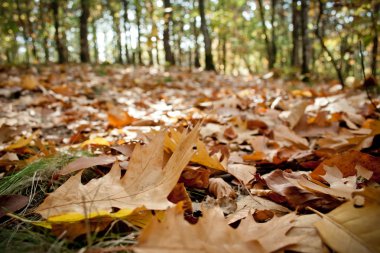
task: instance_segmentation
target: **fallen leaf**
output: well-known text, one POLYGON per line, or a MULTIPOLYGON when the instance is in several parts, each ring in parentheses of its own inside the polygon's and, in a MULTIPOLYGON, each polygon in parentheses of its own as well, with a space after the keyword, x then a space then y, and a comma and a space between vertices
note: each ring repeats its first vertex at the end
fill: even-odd
POLYGON ((220 199, 224 197, 234 198, 238 197, 236 193, 230 185, 221 178, 210 178, 209 181, 209 185, 208 189, 210 193, 218 199, 220 199))
MULTIPOLYGON (((198 140, 197 139, 196 146, 196 151, 194 155, 192 156, 191 161, 195 163, 200 164, 213 169, 219 170, 226 171, 226 170, 216 157, 217 156, 210 156, 207 150, 206 146, 202 141, 198 140)), ((165 148, 166 148, 173 152, 176 147, 177 147, 180 136, 180 132, 173 130, 175 129, 170 129, 167 134, 165 140, 165 148)))
POLYGON ((29 200, 29 198, 25 196, 19 195, 0 195, 0 218, 4 216, 7 213, 11 213, 16 211, 24 207, 28 204, 29 200))
POLYGON ((110 143, 105 139, 101 137, 95 137, 97 138, 87 140, 85 141, 80 145, 82 148, 87 146, 90 145, 95 145, 106 146, 110 146, 110 143))
POLYGON ((357 174, 356 166, 359 165, 367 169, 368 170, 373 171, 373 179, 376 181, 380 180, 380 158, 372 156, 368 154, 353 150, 336 155, 328 159, 325 160, 310 174, 312 178, 318 180, 323 180, 320 176, 325 174, 324 166, 332 167, 336 167, 343 173, 343 177, 353 176, 357 174))
POLYGON ((30 90, 34 90, 38 87, 39 83, 38 79, 33 75, 24 75, 26 76, 22 76, 21 81, 21 86, 23 89, 30 90))
POLYGON ((303 101, 301 100, 296 102, 290 106, 289 110, 281 112, 279 116, 281 119, 287 122, 288 122, 290 130, 291 129, 293 129, 298 123, 302 117, 308 104, 306 101, 303 101))
POLYGON ((339 252, 355 253, 358 252, 380 252, 379 236, 380 234, 380 220, 379 216, 380 210, 380 192, 379 188, 370 187, 365 189, 365 191, 355 195, 364 198, 364 205, 359 207, 355 207, 355 200, 352 200, 343 204, 326 215, 318 213, 323 219, 315 224, 325 243, 327 243, 334 251, 339 252))
POLYGON ((65 175, 87 168, 100 165, 104 165, 113 163, 116 161, 116 157, 101 155, 103 156, 93 157, 83 157, 79 158, 63 167, 62 169, 57 172, 57 173, 61 175, 65 175))
POLYGON ((254 178, 256 171, 256 167, 251 165, 239 164, 229 164, 227 168, 227 171, 236 178, 244 184, 246 185, 247 184, 254 178))
POLYGON ((188 223, 183 217, 183 213, 176 210, 176 208, 172 208, 167 211, 165 218, 161 223, 154 219, 140 234, 137 245, 133 248, 136 253, 164 253, 168 252, 187 253, 198 252, 202 253, 211 252, 231 253, 266 252, 262 247, 258 241, 242 240, 241 234, 236 231, 227 224, 221 210, 216 208, 202 210, 202 216, 195 225, 188 223), (210 233, 210 227, 215 228, 210 233))
POLYGON ((192 148, 197 138, 199 126, 196 126, 193 131, 188 134, 185 133, 181 135, 177 147, 163 169, 163 144, 165 136, 163 132, 159 133, 149 144, 143 146, 139 145, 136 146, 131 157, 126 174, 121 178, 121 170, 116 162, 108 174, 98 179, 94 179, 85 185, 81 184, 81 172, 72 177, 62 185, 54 192, 50 194, 36 210, 39 213, 45 218, 68 214, 75 214, 79 219, 90 218, 110 213, 113 207, 132 210, 138 207, 144 206, 149 209, 158 210, 164 209, 172 204, 166 198, 177 183, 183 168, 187 165, 193 153, 192 148))

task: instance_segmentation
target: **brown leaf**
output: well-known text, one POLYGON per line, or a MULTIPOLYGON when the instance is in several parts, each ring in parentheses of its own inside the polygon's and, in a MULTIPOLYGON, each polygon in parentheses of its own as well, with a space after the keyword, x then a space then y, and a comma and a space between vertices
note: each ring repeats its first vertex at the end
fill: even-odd
POLYGON ((92 180, 85 185, 81 184, 81 172, 72 177, 54 192, 50 194, 36 210, 39 213, 45 218, 60 215, 72 213, 77 213, 83 215, 83 218, 87 217, 91 217, 111 212, 113 207, 124 209, 134 209, 143 205, 150 209, 164 209, 172 204, 167 199, 167 197, 177 183, 183 168, 186 166, 193 154, 193 146, 197 140, 199 125, 193 131, 188 134, 184 133, 181 137, 179 143, 163 169, 163 144, 165 136, 163 132, 159 133, 149 144, 143 146, 137 145, 134 150, 126 174, 121 179, 119 166, 116 162, 110 172, 102 178, 92 180))
POLYGON ((183 183, 177 183, 176 185, 171 192, 168 197, 168 200, 172 202, 173 203, 177 203, 181 201, 183 201, 183 209, 186 211, 191 213, 192 211, 192 203, 190 198, 183 183))
POLYGON ((324 180, 320 176, 326 173, 324 166, 332 167, 336 167, 343 173, 343 177, 353 176, 357 174, 356 166, 359 165, 369 170, 374 172, 373 176, 372 178, 376 181, 380 181, 380 158, 369 155, 355 150, 350 151, 346 152, 336 155, 329 159, 325 160, 311 173, 311 177, 317 180, 324 180))
POLYGON ((188 167, 183 170, 183 171, 179 180, 180 183, 183 182, 185 186, 203 189, 208 187, 209 183, 209 177, 211 173, 211 171, 207 169, 201 168, 192 168, 188 167))
POLYGON ((103 155, 102 156, 94 157, 83 157, 79 158, 72 162, 68 164, 60 170, 57 173, 61 175, 65 175, 87 168, 100 165, 104 165, 113 163, 116 161, 116 157, 103 155))
POLYGON ((284 172, 278 169, 271 173, 264 175, 263 178, 270 189, 275 192, 286 198, 287 201, 292 208, 297 209, 302 209, 308 206, 322 210, 330 210, 334 208, 340 204, 340 201, 333 198, 328 195, 318 196, 304 188, 298 187, 292 183, 284 176, 284 172))
POLYGON ((208 189, 210 193, 218 199, 220 199, 224 197, 236 198, 237 196, 236 192, 234 191, 230 185, 221 178, 210 178, 209 181, 209 187, 208 189))
POLYGON ((168 252, 187 253, 198 252, 203 253, 210 252, 233 253, 242 253, 255 252, 260 253, 265 252, 258 241, 242 240, 242 236, 227 224, 223 214, 220 209, 215 208, 202 210, 202 215, 197 224, 193 225, 184 220, 182 212, 178 212, 177 208, 172 208, 167 211, 165 219, 161 222, 154 220, 142 231, 138 239, 138 242, 134 249, 138 253, 164 253, 168 252), (209 228, 213 228, 211 232, 209 228))
POLYGON ((25 196, 19 195, 0 195, 0 218, 4 216, 7 213, 11 213, 16 211, 24 207, 28 204, 29 200, 29 198, 25 196))

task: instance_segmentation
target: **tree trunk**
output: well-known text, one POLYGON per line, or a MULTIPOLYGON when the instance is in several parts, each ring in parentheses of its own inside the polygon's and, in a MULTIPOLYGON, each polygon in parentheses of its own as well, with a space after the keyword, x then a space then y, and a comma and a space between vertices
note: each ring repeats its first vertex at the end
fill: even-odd
POLYGON ((194 67, 199 68, 201 67, 200 60, 199 46, 198 41, 199 31, 196 25, 196 20, 195 17, 192 23, 193 27, 195 49, 194 47, 194 67))
POLYGON ((135 0, 135 8, 136 22, 138 35, 137 39, 138 39, 137 47, 137 51, 138 63, 139 65, 143 65, 142 56, 141 39, 141 7, 139 3, 139 0, 135 0))
POLYGON ((165 55, 165 60, 166 64, 173 65, 175 64, 173 52, 172 53, 170 42, 170 28, 172 21, 172 9, 170 0, 164 0, 164 23, 163 40, 165 55))
POLYGON ((115 10, 114 10, 110 1, 107 1, 108 5, 108 10, 109 8, 112 17, 113 23, 113 28, 116 35, 116 45, 117 49, 116 60, 117 63, 121 64, 123 63, 122 52, 121 34, 120 23, 120 19, 116 14, 115 10))
POLYGON ((292 49, 291 66, 296 67, 300 66, 299 65, 299 12, 297 9, 297 0, 292 0, 292 23, 293 27, 292 36, 292 49))
POLYGON ((130 51, 129 48, 128 42, 130 45, 130 39, 131 41, 130 34, 129 22, 128 13, 128 0, 122 0, 123 7, 124 11, 123 17, 124 19, 125 35, 125 55, 127 63, 127 64, 131 64, 132 62, 129 51, 130 51))
POLYGON ((59 0, 52 0, 51 5, 52 10, 53 14, 54 25, 55 29, 55 38, 56 48, 58 56, 58 62, 62 64, 62 63, 66 63, 68 59, 67 58, 66 50, 63 43, 61 34, 60 33, 59 11, 59 0))
POLYGON ((268 69, 272 69, 274 66, 274 59, 272 51, 271 43, 270 43, 268 34, 265 21, 265 12, 262 0, 258 0, 259 10, 259 11, 261 22, 263 29, 264 40, 265 42, 268 60, 268 69))
POLYGON ((26 62, 29 66, 30 62, 29 45, 28 40, 29 42, 27 28, 26 24, 23 19, 22 16, 22 12, 21 7, 20 0, 16 0, 16 5, 18 17, 18 19, 22 27, 23 37, 24 41, 24 45, 26 50, 25 54, 26 58, 26 62))
POLYGON ((309 61, 308 48, 309 46, 308 33, 308 27, 307 29, 308 21, 308 11, 309 7, 308 4, 308 0, 301 0, 301 28, 302 48, 302 67, 301 65, 302 70, 302 74, 310 73, 309 72, 309 65, 308 67, 309 61))
POLYGON ((208 31, 207 24, 205 16, 205 9, 204 0, 199 0, 198 2, 199 12, 201 20, 201 28, 204 39, 205 55, 205 70, 211 71, 215 71, 215 68, 213 60, 212 49, 212 44, 210 36, 208 31))
POLYGON ((320 32, 320 23, 323 15, 324 9, 324 5, 323 0, 319 0, 319 14, 317 20, 316 28, 315 32, 316 36, 319 40, 322 48, 328 55, 331 59, 331 63, 332 63, 337 75, 340 82, 344 89, 345 85, 344 78, 343 79, 342 71, 339 67, 339 66, 336 60, 331 52, 326 46, 324 42, 323 38, 320 32))
POLYGON ((39 16, 41 23, 42 42, 42 44, 44 52, 44 59, 45 63, 48 63, 50 60, 50 54, 48 44, 48 31, 46 31, 46 15, 48 15, 45 8, 46 6, 46 2, 42 0, 40 0, 39 11, 39 16))
POLYGON ((277 48, 276 45, 276 37, 275 30, 276 30, 274 26, 275 24, 275 16, 276 10, 277 0, 272 0, 271 3, 272 12, 271 13, 271 24, 272 28, 271 33, 271 45, 272 61, 271 68, 273 68, 275 63, 276 63, 277 48))
POLYGON ((96 27, 95 20, 92 20, 91 25, 92 26, 93 40, 94 47, 93 48, 94 58, 94 62, 97 63, 99 62, 98 48, 97 39, 97 31, 96 27))
POLYGON ((379 16, 378 16, 380 8, 380 3, 376 2, 377 1, 372 1, 373 8, 372 19, 373 39, 372 54, 371 65, 372 75, 375 79, 376 78, 377 72, 377 63, 378 45, 378 32, 377 23, 379 16))
POLYGON ((88 38, 88 20, 90 13, 90 8, 89 4, 90 4, 89 0, 81 0, 80 4, 81 6, 80 27, 80 59, 82 63, 86 63, 90 62, 89 48, 88 41, 87 36, 88 38))

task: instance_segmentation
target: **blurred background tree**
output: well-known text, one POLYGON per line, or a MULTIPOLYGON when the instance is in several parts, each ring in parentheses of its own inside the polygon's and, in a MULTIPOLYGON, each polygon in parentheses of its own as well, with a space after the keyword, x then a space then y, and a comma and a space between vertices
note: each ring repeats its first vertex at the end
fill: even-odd
POLYGON ((2 0, 0 4, 0 64, 46 64, 50 62, 65 63, 72 62, 95 63, 112 63, 132 65, 166 66, 175 65, 179 67, 200 68, 231 74, 263 73, 273 70, 295 77, 304 78, 319 76, 333 77, 343 84, 348 77, 361 77, 361 70, 358 43, 362 41, 365 64, 367 73, 378 77, 379 55, 378 44, 380 2, 376 0, 355 1, 351 0, 320 0, 316 1, 302 0, 130 0, 2 0))

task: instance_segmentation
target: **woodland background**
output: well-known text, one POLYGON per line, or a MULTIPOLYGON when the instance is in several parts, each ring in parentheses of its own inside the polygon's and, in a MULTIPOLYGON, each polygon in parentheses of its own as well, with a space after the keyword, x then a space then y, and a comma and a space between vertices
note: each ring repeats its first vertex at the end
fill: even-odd
POLYGON ((144 0, 2 0, 0 7, 0 64, 34 64, 55 62, 114 63, 133 65, 200 67, 233 75, 259 73, 275 68, 291 76, 302 73, 302 77, 316 76, 334 77, 344 84, 348 77, 362 78, 359 43, 361 41, 367 74, 377 75, 378 59, 379 1, 373 0, 360 1, 354 0, 331 1, 321 0, 310 1, 304 0, 238 0, 234 1, 222 0, 166 0, 162 1, 144 0))

